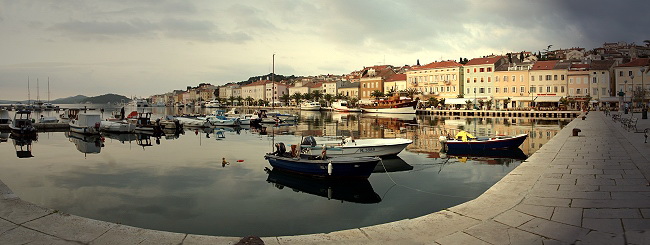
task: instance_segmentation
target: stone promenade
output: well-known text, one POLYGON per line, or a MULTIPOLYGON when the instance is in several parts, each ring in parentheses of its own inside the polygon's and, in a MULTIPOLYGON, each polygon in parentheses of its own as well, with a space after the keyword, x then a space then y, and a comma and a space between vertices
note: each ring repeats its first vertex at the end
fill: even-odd
MULTIPOLYGON (((463 204, 421 217, 373 226, 322 234, 262 238, 265 244, 650 244, 650 143, 644 143, 644 134, 626 130, 621 124, 600 112, 590 112, 585 120, 577 119, 572 122, 532 156, 479 197, 463 204), (579 136, 571 136, 574 128, 580 128, 579 136)), ((25 202, 13 194, 9 188, 0 182, 0 244, 224 244, 234 244, 240 242, 240 237, 215 237, 154 231, 88 219, 60 213, 25 202)), ((650 128, 650 120, 638 120, 637 129, 650 128)))

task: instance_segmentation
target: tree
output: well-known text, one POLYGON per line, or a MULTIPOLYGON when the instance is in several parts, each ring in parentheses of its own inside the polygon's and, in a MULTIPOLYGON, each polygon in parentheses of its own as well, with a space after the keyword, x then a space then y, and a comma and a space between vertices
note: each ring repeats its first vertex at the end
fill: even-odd
POLYGON ((301 101, 303 97, 302 97, 301 93, 297 92, 290 96, 292 97, 291 98, 297 103, 295 104, 299 104, 303 101, 301 101))
POLYGON ((257 105, 260 106, 264 106, 265 105, 265 101, 263 99, 259 99, 258 101, 257 99, 257 105))
POLYGON ((360 99, 355 98, 357 97, 353 97, 349 99, 348 102, 350 106, 355 107, 357 104, 359 100, 360 99))
POLYGON ((413 88, 408 88, 406 91, 407 96, 412 99, 414 99, 415 95, 419 93, 419 91, 417 89, 413 88))
POLYGON ((324 100, 326 101, 328 106, 332 105, 331 104, 334 100, 334 96, 331 94, 325 94, 324 96, 324 100))
POLYGON ((384 97, 384 93, 378 90, 374 90, 370 95, 376 99, 378 100, 379 98, 384 97))
POLYGON ((472 105, 472 101, 471 100, 467 100, 465 101, 466 105, 465 103, 466 110, 469 110, 470 109, 472 105))
POLYGON ((235 100, 237 99, 235 97, 231 95, 228 99, 230 101, 230 105, 233 105, 235 100))
POLYGON ((339 93, 335 95, 334 98, 335 100, 339 100, 344 98, 345 96, 341 93, 339 93))
POLYGON ((321 99, 323 95, 322 91, 320 90, 316 90, 312 91, 312 96, 315 102, 316 101, 317 101, 321 99))
POLYGON ((489 100, 485 102, 487 103, 486 104, 487 110, 490 110, 493 104, 493 100, 489 100))
POLYGON ((306 93, 302 95, 302 98, 308 101, 311 101, 313 98, 313 94, 311 93, 306 93))
POLYGON ((247 96, 245 99, 246 101, 248 106, 252 105, 252 103, 254 100, 251 96, 247 96))
POLYGON ((290 96, 287 94, 283 94, 280 98, 280 99, 285 105, 288 104, 289 99, 290 101, 290 96))
POLYGON ((464 64, 468 63, 470 61, 466 58, 464 58, 463 63, 464 64))
POLYGON ((430 98, 429 98, 427 102, 428 102, 429 106, 433 107, 437 107, 439 103, 439 100, 437 98, 433 97, 432 97, 430 98))
POLYGON ((439 103, 441 107, 444 107, 446 102, 445 98, 441 98, 443 99, 440 99, 439 103))
POLYGON ((395 96, 394 95, 396 92, 395 88, 393 87, 392 86, 388 92, 386 92, 386 96, 389 97, 395 96))
POLYGON ((512 99, 508 97, 508 98, 504 100, 504 109, 507 109, 509 104, 510 104, 511 100, 512 99))

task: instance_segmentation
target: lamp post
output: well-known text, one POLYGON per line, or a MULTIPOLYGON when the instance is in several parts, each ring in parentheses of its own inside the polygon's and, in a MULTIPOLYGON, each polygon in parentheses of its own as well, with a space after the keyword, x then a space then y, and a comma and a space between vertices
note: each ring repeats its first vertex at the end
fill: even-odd
POLYGON ((642 79, 641 88, 642 100, 641 98, 642 108, 642 119, 647 119, 647 109, 648 111, 647 105, 645 101, 645 96, 646 90, 644 86, 644 76, 645 68, 641 68, 640 71, 640 75, 642 79))
POLYGON ((633 114, 634 103, 635 97, 636 97, 634 92, 635 88, 635 84, 634 79, 635 76, 633 74, 629 76, 632 82, 632 96, 630 105, 630 109, 632 116, 633 114))

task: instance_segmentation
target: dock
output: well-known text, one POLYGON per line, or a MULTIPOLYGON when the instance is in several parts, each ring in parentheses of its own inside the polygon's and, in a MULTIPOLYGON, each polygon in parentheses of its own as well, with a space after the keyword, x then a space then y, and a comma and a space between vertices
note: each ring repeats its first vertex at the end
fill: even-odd
MULTIPOLYGON (((69 130, 69 124, 67 123, 33 123, 33 125, 38 131, 45 132, 54 132, 65 131, 69 130)), ((3 125, 5 124, 1 125, 0 126, 0 131, 8 131, 10 130, 9 125, 3 125)))
POLYGON ((583 112, 579 111, 516 111, 494 110, 441 110, 421 109, 416 110, 416 114, 421 115, 451 116, 483 117, 507 117, 530 118, 576 118, 583 112))

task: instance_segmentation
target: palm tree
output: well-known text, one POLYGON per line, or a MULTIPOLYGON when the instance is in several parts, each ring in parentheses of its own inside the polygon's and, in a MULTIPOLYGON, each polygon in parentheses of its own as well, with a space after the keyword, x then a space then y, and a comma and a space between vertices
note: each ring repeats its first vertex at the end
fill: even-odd
POLYGON ((327 104, 329 107, 334 100, 334 96, 331 95, 333 94, 325 94, 324 96, 324 100, 329 104, 327 104))
POLYGON ((386 94, 387 97, 391 97, 395 95, 394 94, 396 93, 396 91, 394 87, 391 87, 390 90, 387 91, 386 94))
POLYGON ((323 96, 323 94, 321 90, 316 90, 312 91, 312 96, 314 99, 314 101, 316 101, 320 100, 323 96))
POLYGON ((246 100, 248 106, 251 106, 253 101, 255 100, 250 96, 247 96, 245 100, 246 100))
POLYGON ((406 91, 407 96, 412 99, 414 99, 415 95, 419 93, 419 91, 417 89, 413 88, 408 88, 406 91))
POLYGON ((235 97, 231 95, 228 99, 230 101, 230 105, 233 105, 235 100, 237 99, 235 97))
POLYGON ((290 96, 287 94, 283 94, 280 98, 281 101, 286 105, 287 105, 289 100, 290 100, 290 96))
POLYGON ((345 96, 341 93, 337 93, 334 97, 335 100, 339 100, 344 98, 345 96))
POLYGON ((300 104, 302 99, 302 97, 301 93, 297 92, 295 93, 290 97, 297 103, 295 104, 300 104))
POLYGON ((308 101, 311 101, 313 97, 312 93, 306 93, 302 95, 302 98, 308 101))
POLYGON ((432 97, 428 99, 428 102, 429 106, 433 107, 437 107, 439 103, 439 100, 437 98, 433 97, 432 97))
POLYGON ((473 104, 471 100, 466 100, 465 103, 466 103, 465 105, 467 110, 468 110, 470 109, 472 104, 473 104))
POLYGON ((444 108, 445 106, 445 102, 446 102, 445 98, 441 98, 443 99, 440 99, 439 103, 441 108, 444 108))
POLYGON ((384 93, 378 90, 374 90, 371 94, 372 97, 375 97, 376 100, 379 100, 379 98, 384 97, 384 93))
POLYGON ((263 102, 266 102, 262 99, 258 99, 260 100, 257 100, 257 104, 258 106, 262 106, 266 104, 263 102))

